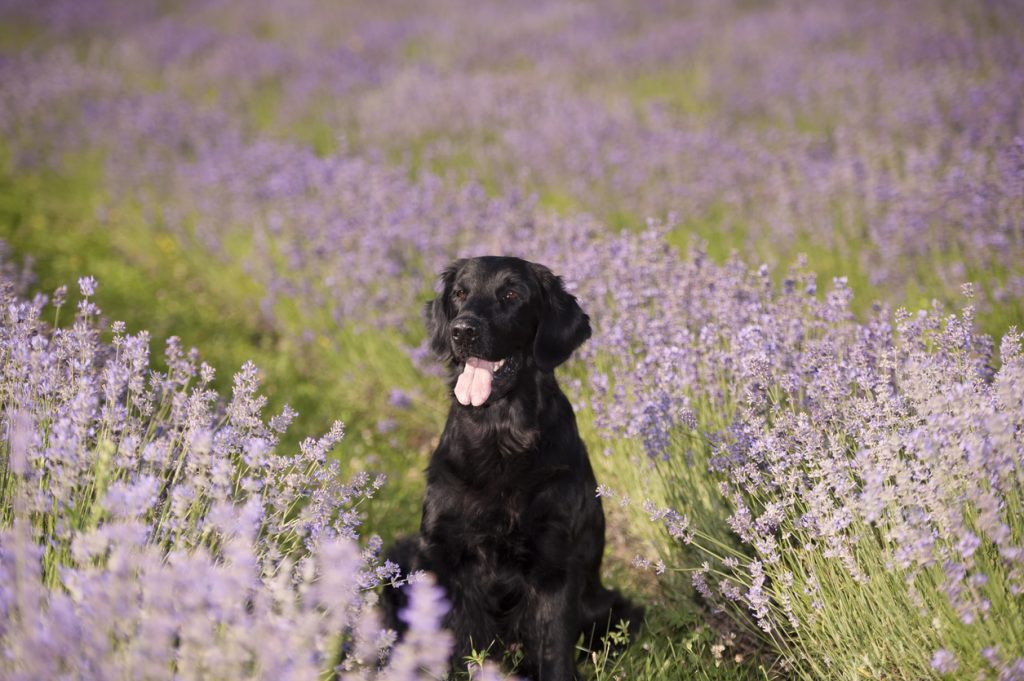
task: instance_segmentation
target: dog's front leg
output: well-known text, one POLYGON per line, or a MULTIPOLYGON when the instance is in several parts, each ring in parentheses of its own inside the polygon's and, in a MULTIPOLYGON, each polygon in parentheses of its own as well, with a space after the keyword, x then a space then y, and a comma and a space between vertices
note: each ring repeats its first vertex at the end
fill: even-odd
POLYGON ((524 659, 519 671, 534 681, 571 681, 575 678, 574 646, 578 631, 578 625, 575 606, 579 598, 579 586, 576 579, 568 579, 557 586, 548 585, 536 591, 530 618, 524 633, 524 659))

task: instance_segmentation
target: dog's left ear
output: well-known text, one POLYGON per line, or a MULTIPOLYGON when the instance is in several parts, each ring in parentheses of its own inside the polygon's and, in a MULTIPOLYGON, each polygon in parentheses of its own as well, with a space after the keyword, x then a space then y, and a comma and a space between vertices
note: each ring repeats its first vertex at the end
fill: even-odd
POLYGON ((535 264, 531 264, 540 282, 542 295, 542 308, 534 342, 533 353, 536 365, 543 371, 550 371, 567 360, 576 349, 592 335, 588 316, 584 313, 575 297, 566 291, 561 278, 555 275, 546 267, 535 264))

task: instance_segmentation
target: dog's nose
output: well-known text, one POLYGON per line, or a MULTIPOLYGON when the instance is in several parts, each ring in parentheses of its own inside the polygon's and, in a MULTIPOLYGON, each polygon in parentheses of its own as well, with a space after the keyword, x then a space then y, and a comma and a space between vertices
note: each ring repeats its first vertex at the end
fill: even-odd
POLYGON ((451 332, 453 341, 457 343, 467 345, 476 341, 479 336, 479 327, 475 322, 468 320, 456 320, 452 325, 451 332))

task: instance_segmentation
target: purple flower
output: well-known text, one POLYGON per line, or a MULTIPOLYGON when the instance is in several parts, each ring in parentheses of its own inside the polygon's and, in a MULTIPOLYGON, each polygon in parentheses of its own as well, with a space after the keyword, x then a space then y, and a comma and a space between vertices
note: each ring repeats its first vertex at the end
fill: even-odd
POLYGON ((934 652, 931 661, 931 667, 941 674, 946 675, 955 673, 959 668, 959 664, 954 654, 946 649, 939 649, 934 652))
POLYGON ((94 295, 97 287, 97 281, 91 276, 78 278, 78 283, 82 296, 89 297, 94 295))
POLYGON ((401 681, 414 678, 427 678, 426 675, 441 676, 446 672, 452 643, 451 634, 442 628, 441 621, 449 607, 443 591, 429 574, 423 572, 406 587, 409 591, 409 606, 398 614, 409 627, 403 640, 393 649, 389 666, 382 678, 387 681, 401 681))
POLYGON ((412 398, 403 390, 399 388, 393 388, 389 393, 388 398, 388 402, 390 405, 400 409, 407 409, 413 405, 412 398))
POLYGON ((160 483, 153 475, 141 476, 131 484, 120 482, 113 483, 108 490, 103 504, 105 509, 114 517, 121 518, 137 518, 147 513, 156 501, 160 483))

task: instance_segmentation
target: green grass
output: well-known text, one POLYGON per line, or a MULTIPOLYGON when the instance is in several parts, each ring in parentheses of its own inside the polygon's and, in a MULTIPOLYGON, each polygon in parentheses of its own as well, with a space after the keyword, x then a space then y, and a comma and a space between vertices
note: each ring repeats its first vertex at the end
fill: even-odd
POLYGON ((0 24, 0 52, 20 53, 37 43, 42 35, 42 31, 39 27, 21 20, 6 20, 0 24))
POLYGON ((712 96, 707 74, 701 60, 695 59, 687 64, 639 73, 626 74, 610 88, 614 95, 624 95, 640 107, 652 102, 660 103, 677 115, 701 117, 713 115, 718 107, 712 96))
POLYGON ((769 661, 762 661, 752 656, 749 650, 721 636, 708 626, 701 611, 694 609, 689 601, 661 599, 648 605, 647 624, 627 654, 617 656, 606 647, 590 653, 581 667, 585 675, 595 681, 608 681, 632 679, 674 679, 683 678, 713 681, 753 681, 779 678, 781 669, 769 661))

